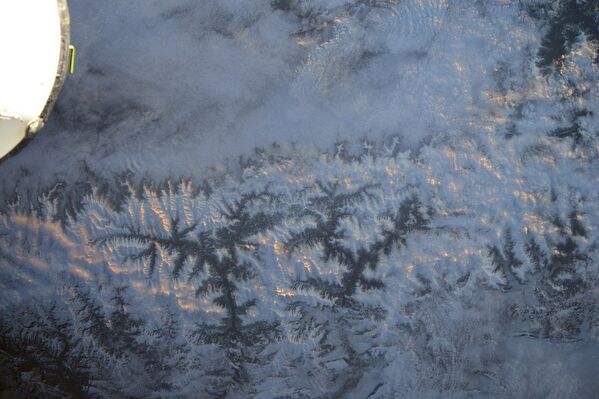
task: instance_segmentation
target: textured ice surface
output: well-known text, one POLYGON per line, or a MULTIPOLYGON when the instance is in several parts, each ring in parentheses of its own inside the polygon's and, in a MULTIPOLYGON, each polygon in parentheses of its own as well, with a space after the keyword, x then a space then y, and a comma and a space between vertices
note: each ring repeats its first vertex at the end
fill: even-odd
POLYGON ((3 200, 0 227, 0 389, 32 396, 256 398, 540 398, 593 397, 598 390, 599 330, 599 144, 599 78, 597 33, 589 22, 599 19, 599 4, 588 2, 317 0, 225 1, 71 3, 75 37, 80 53, 78 74, 69 82, 51 123, 26 149, 0 166, 3 200))

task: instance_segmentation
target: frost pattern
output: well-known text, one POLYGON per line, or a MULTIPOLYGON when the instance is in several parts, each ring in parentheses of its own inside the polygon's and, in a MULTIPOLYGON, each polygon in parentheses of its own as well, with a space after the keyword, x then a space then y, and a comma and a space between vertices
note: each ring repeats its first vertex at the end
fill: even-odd
MULTIPOLYGON (((380 87, 368 94, 378 104, 390 102, 407 106, 390 120, 374 114, 373 123, 355 126, 357 134, 374 128, 384 137, 394 123, 408 118, 401 128, 430 139, 410 149, 404 133, 384 139, 338 141, 333 152, 281 143, 257 150, 228 168, 191 170, 188 178, 142 178, 127 170, 111 174, 81 163, 78 177, 57 181, 39 196, 34 191, 8 196, 0 214, 0 392, 25 397, 167 398, 464 398, 464 397, 593 397, 599 390, 594 364, 599 353, 599 108, 598 42, 591 21, 595 3, 522 1, 509 10, 483 1, 472 8, 461 7, 459 1, 317 1, 289 0, 259 2, 271 11, 260 13, 246 2, 225 1, 202 10, 190 4, 164 5, 159 19, 203 21, 202 29, 189 30, 189 36, 207 42, 228 43, 234 49, 273 16, 286 20, 278 29, 306 51, 284 53, 284 59, 297 67, 291 89, 295 99, 356 99, 357 103, 339 103, 340 116, 354 113, 360 97, 352 97, 350 87, 380 87), (482 65, 454 58, 466 34, 470 44, 503 36, 511 40, 482 65), (526 25, 550 21, 534 47, 535 34, 525 27, 504 33, 505 20, 525 20, 526 25), (394 90, 382 90, 390 81, 420 95, 403 104, 394 90), (577 34, 556 37, 561 25, 584 24, 577 34), (492 79, 479 84, 457 78, 468 71, 472 77, 487 73, 492 79), (418 70, 413 64, 432 56, 438 69, 418 70), (401 73, 380 74, 402 58, 401 73), (428 105, 423 122, 412 112, 428 105), (482 103, 470 95, 480 89, 486 100, 482 103), (581 18, 573 18, 571 9, 582 10, 581 18), (558 42, 557 54, 547 49, 558 42)), ((98 130, 127 126, 127 115, 138 113, 153 121, 148 105, 126 102, 122 110, 110 105, 82 117, 106 121, 98 130)), ((238 92, 206 84, 223 101, 262 87, 267 78, 239 76, 238 92)), ((334 125, 317 120, 309 125, 314 136, 334 125)), ((90 120, 63 120, 67 128, 90 120)), ((201 103, 206 115, 221 108, 201 103)), ((251 71, 266 67, 262 62, 251 64, 251 71)), ((221 61, 213 52, 217 72, 221 61)))
POLYGON ((362 155, 344 156, 344 151, 313 157, 301 152, 272 147, 241 163, 239 172, 215 175, 198 185, 186 179, 135 183, 131 178, 96 187, 78 199, 77 213, 63 213, 62 201, 52 194, 42 197, 33 212, 15 203, 2 217, 2 354, 9 383, 27 387, 30 394, 112 397, 257 397, 270 398, 434 396, 542 394, 545 388, 528 384, 541 375, 549 390, 574 395, 592 392, 593 383, 561 356, 598 345, 597 300, 597 199, 596 169, 585 167, 596 158, 594 147, 577 147, 575 139, 541 136, 500 139, 465 136, 441 138, 417 153, 396 151, 389 144, 367 145, 362 155), (531 364, 528 359, 551 349, 554 363, 531 364))

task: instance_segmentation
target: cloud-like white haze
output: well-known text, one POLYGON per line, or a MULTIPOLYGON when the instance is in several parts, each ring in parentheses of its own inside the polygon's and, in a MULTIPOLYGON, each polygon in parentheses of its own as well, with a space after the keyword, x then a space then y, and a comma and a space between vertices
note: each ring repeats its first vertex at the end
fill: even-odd
POLYGON ((439 133, 463 132, 482 127, 495 117, 497 105, 489 100, 499 65, 508 65, 514 79, 527 79, 521 72, 533 68, 539 30, 517 5, 510 2, 414 1, 288 1, 252 0, 197 1, 70 1, 73 39, 78 48, 77 73, 68 81, 50 125, 17 156, 3 163, 0 176, 9 185, 17 174, 25 180, 44 181, 69 174, 82 158, 94 167, 112 170, 128 169, 159 178, 192 173, 229 157, 236 157, 273 142, 326 147, 339 140, 399 135, 406 146, 413 147, 439 133))

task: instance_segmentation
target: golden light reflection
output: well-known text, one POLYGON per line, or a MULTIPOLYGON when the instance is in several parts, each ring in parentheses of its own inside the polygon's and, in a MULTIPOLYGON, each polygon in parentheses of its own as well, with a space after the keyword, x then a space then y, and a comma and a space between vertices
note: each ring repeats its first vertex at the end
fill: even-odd
POLYGON ((170 293, 170 288, 169 283, 167 279, 165 279, 161 281, 161 290, 160 292, 164 295, 169 295, 170 293))
POLYGON ((511 193, 516 197, 517 197, 523 201, 530 202, 531 202, 536 205, 536 197, 532 194, 522 191, 518 191, 516 190, 511 193))
POLYGON ((156 198, 151 198, 149 202, 152 211, 161 221, 164 231, 170 231, 171 229, 170 219, 166 213, 163 209, 163 207, 156 198))
POLYGON ((452 161, 453 169, 456 170, 458 169, 457 154, 457 152, 452 149, 448 148, 444 148, 442 151, 444 155, 452 161))
POLYGON ((428 179, 427 177, 427 182, 431 185, 435 186, 440 184, 440 181, 437 179, 430 177, 428 179))
POLYGON ((399 175, 399 169, 391 166, 386 166, 385 168, 385 172, 390 176, 396 176, 398 173, 399 175))
POLYGON ((197 309, 197 304, 196 304, 193 302, 189 302, 177 301, 180 308, 187 311, 192 311, 196 309, 197 309))
MULTIPOLYGON (((142 206, 139 207, 139 214, 140 224, 142 224, 142 225, 147 223, 146 218, 146 212, 145 207, 142 203, 142 206)), ((129 210, 130 214, 135 214, 129 210)))
POLYGON ((498 179, 502 179, 502 176, 496 171, 488 157, 487 157, 483 155, 479 155, 478 160, 479 164, 486 170, 491 173, 498 179))
POLYGON ((303 264, 304 268, 309 272, 312 272, 312 267, 310 263, 306 261, 304 261, 303 264))
POLYGON ((278 240, 275 240, 273 247, 274 254, 278 257, 284 255, 284 246, 281 244, 280 244, 278 240))
POLYGON ((25 228, 32 229, 37 231, 44 230, 48 231, 49 235, 61 245, 68 249, 74 248, 76 245, 66 234, 60 224, 52 221, 44 221, 37 217, 17 214, 12 217, 12 221, 17 225, 19 225, 25 228))
POLYGON ((72 267, 70 270, 70 272, 87 281, 89 281, 90 277, 90 273, 85 270, 79 267, 72 267))
POLYGON ((556 162, 555 158, 553 156, 549 155, 545 155, 539 158, 546 163, 552 166, 554 166, 556 162))
POLYGON ((147 285, 140 281, 135 281, 131 283, 131 286, 136 290, 141 291, 145 291, 147 287, 147 285))
POLYGON ((531 232, 539 234, 552 233, 556 233, 559 229, 552 225, 546 223, 542 218, 535 214, 531 213, 525 213, 522 218, 525 225, 522 230, 526 233, 531 232))
POLYGON ((443 209, 437 209, 436 211, 437 215, 442 216, 440 217, 445 217, 449 216, 449 212, 447 210, 443 209))
POLYGON ((47 262, 41 259, 34 257, 27 257, 17 256, 17 260, 21 261, 25 261, 25 260, 32 266, 38 269, 47 269, 49 265, 48 264, 47 262))
POLYGON ((278 295, 284 297, 291 297, 295 295, 296 294, 292 291, 285 289, 286 288, 277 287, 275 290, 277 294, 278 295))
POLYGON ((123 274, 128 272, 128 268, 126 266, 110 261, 108 263, 108 267, 113 273, 118 274, 123 274))

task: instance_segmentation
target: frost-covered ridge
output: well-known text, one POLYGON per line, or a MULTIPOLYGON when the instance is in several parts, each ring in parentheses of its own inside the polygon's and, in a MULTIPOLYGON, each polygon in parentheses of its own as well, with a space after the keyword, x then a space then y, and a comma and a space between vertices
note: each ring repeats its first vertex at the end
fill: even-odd
POLYGON ((590 392, 595 383, 558 354, 597 346, 597 177, 595 148, 577 146, 572 139, 524 136, 510 139, 452 136, 412 153, 398 151, 394 141, 377 146, 366 142, 362 155, 348 156, 340 143, 336 154, 311 155, 297 150, 270 148, 239 164, 239 172, 216 173, 199 186, 184 179, 136 184, 124 173, 112 183, 91 183, 91 193, 77 199, 76 189, 50 193, 40 199, 41 209, 27 211, 16 203, 2 217, 2 346, 5 365, 16 371, 36 358, 32 372, 18 375, 30 389, 78 389, 87 395, 112 396, 110 389, 137 397, 200 394, 204 397, 379 397, 480 394, 515 395, 542 390, 535 377, 570 394, 590 392), (551 363, 529 363, 544 346, 554 346, 551 363), (72 375, 59 372, 63 366, 73 370, 72 375))
POLYGON ((78 94, 66 94, 53 129, 0 168, 3 177, 0 218, 0 396, 59 398, 370 398, 593 398, 599 390, 596 364, 599 356, 599 46, 597 1, 500 1, 494 2, 359 0, 224 0, 200 6, 190 1, 176 0, 143 6, 97 2, 74 10, 74 16, 93 15, 104 37, 80 46, 88 58, 83 80, 73 82, 78 94), (220 155, 228 143, 262 145, 251 156, 241 147, 220 155), (149 54, 157 63, 140 61, 141 54, 149 54), (64 151, 60 138, 65 136, 72 151, 64 151), (235 161, 214 160, 207 151, 235 161), (182 58, 181 65, 157 62, 182 58), (133 36, 137 46, 123 44, 133 36))

